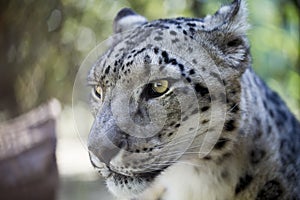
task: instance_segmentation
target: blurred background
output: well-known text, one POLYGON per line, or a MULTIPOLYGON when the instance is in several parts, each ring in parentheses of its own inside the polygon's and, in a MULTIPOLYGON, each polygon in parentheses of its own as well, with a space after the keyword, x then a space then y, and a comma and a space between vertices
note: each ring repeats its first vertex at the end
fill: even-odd
MULTIPOLYGON (((79 107, 72 108, 72 93, 74 81, 79 67, 89 52, 98 44, 109 37, 112 32, 112 22, 117 12, 124 7, 129 7, 151 20, 159 18, 184 16, 189 17, 203 17, 207 14, 212 14, 223 4, 230 1, 214 0, 123 0, 114 1, 106 0, 53 0, 49 1, 27 0, 1 0, 0 6, 0 123, 6 121, 29 111, 53 97, 58 99, 62 105, 62 110, 57 122, 57 142, 56 155, 60 180, 57 199, 62 200, 72 199, 77 200, 111 199, 105 188, 103 180, 93 169, 90 164, 85 146, 85 142, 80 140, 76 130, 73 118, 73 108, 78 113, 87 111, 79 107)), ((249 20, 252 26, 248 34, 251 42, 251 52, 253 56, 253 66, 255 70, 266 82, 271 88, 279 93, 293 113, 300 119, 300 61, 299 22, 300 6, 298 0, 248 0, 249 20)))

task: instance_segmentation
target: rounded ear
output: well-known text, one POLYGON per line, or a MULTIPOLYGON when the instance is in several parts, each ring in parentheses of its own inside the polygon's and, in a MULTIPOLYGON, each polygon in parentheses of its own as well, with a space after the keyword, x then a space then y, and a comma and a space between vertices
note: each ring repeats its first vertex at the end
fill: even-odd
POLYGON ((222 57, 227 64, 237 69, 242 72, 247 68, 251 61, 249 50, 249 44, 246 35, 249 25, 247 21, 247 17, 248 15, 245 0, 234 0, 231 4, 223 6, 212 16, 208 16, 204 18, 204 23, 206 24, 206 28, 204 30, 207 40, 211 41, 222 53, 222 57))
POLYGON ((244 0, 234 0, 231 4, 223 6, 212 16, 208 16, 204 18, 205 23, 208 27, 207 31, 220 30, 233 33, 240 34, 245 34, 249 27, 249 25, 247 21, 248 13, 246 3, 244 0))
POLYGON ((113 27, 114 33, 120 33, 127 30, 131 29, 137 26, 146 22, 147 22, 147 19, 144 17, 140 15, 139 15, 130 9, 128 8, 123 8, 123 9, 119 11, 116 17, 115 16, 113 27))

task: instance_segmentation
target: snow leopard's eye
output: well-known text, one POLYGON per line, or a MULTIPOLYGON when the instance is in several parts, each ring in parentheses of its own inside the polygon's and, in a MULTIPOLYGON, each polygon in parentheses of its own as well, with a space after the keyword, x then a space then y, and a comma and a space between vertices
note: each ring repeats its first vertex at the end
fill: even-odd
POLYGON ((102 95, 103 93, 102 89, 99 85, 95 85, 97 86, 94 86, 93 90, 93 94, 95 97, 96 98, 100 100, 102 99, 102 95))
POLYGON ((168 89, 168 85, 169 85, 167 80, 159 80, 159 81, 152 83, 152 90, 156 93, 161 94, 165 93, 168 89))
POLYGON ((160 80, 147 84, 142 95, 143 95, 143 97, 147 99, 156 98, 163 95, 164 94, 169 90, 169 82, 166 80, 160 80))

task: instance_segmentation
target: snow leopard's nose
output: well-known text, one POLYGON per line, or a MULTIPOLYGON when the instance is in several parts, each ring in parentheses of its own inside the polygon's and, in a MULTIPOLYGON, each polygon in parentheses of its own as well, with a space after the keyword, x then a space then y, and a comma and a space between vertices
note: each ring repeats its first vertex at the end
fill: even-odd
MULTIPOLYGON (((93 156, 98 158, 100 162, 105 163, 108 167, 113 158, 116 157, 120 150, 126 148, 127 144, 126 137, 124 137, 124 133, 119 129, 114 120, 111 116, 112 116, 111 112, 109 108, 102 110, 101 114, 96 117, 88 137, 88 149, 93 156)), ((90 159, 93 165, 97 166, 96 159, 90 159)))
MULTIPOLYGON (((104 145, 102 144, 98 146, 91 146, 91 145, 88 147, 90 156, 90 159, 93 166, 96 167, 100 168, 102 167, 101 163, 105 163, 108 167, 111 161, 119 152, 121 150, 114 145, 113 144, 109 145, 104 145)), ((106 143, 105 141, 104 143, 106 143)))
MULTIPOLYGON (((117 141, 116 136, 110 137, 110 136, 118 133, 112 133, 113 129, 108 130, 111 132, 105 131, 106 130, 96 128, 97 124, 96 125, 94 124, 89 136, 88 147, 89 151, 91 152, 93 156, 98 158, 100 162, 104 162, 108 167, 110 162, 120 151, 120 149, 125 145, 123 144, 118 144, 122 141, 117 141)), ((97 166, 97 163, 92 160, 96 160, 95 158, 91 160, 92 164, 97 166)))
POLYGON ((103 148, 102 151, 89 150, 89 153, 90 161, 95 168, 103 168, 105 163, 106 166, 109 166, 111 160, 116 156, 119 151, 112 150, 108 149, 103 151, 103 148))

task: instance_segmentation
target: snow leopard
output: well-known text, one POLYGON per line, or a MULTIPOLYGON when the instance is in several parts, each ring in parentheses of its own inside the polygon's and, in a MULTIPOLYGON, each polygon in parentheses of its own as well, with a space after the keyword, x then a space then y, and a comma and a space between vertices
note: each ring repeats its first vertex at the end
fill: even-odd
POLYGON ((114 34, 109 38, 110 46, 91 67, 88 76, 88 83, 91 87, 90 105, 94 119, 88 138, 88 147, 91 163, 104 177, 109 191, 118 199, 143 200, 290 200, 300 199, 300 124, 276 92, 272 91, 254 71, 251 65, 250 45, 246 35, 249 25, 247 21, 247 8, 245 0, 236 0, 223 6, 216 12, 203 18, 192 18, 182 17, 150 21, 128 8, 124 8, 116 15, 113 25, 114 34))

